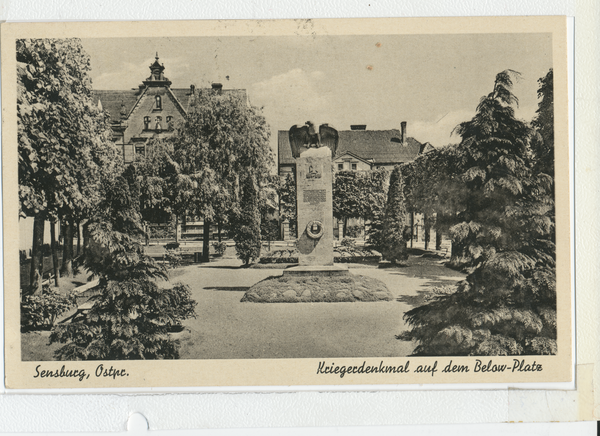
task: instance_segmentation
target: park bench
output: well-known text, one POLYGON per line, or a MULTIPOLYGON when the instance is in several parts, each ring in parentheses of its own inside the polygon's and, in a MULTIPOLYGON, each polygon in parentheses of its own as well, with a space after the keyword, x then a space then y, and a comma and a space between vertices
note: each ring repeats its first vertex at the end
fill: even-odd
POLYGON ((50 284, 54 278, 54 274, 49 274, 46 279, 45 278, 42 282, 42 287, 49 286, 50 286, 50 284))
POLYGON ((90 301, 90 297, 98 294, 100 292, 96 288, 99 283, 99 279, 96 279, 73 289, 73 293, 77 304, 76 312, 58 322, 62 324, 76 319, 81 316, 85 316, 93 306, 93 301, 90 301))

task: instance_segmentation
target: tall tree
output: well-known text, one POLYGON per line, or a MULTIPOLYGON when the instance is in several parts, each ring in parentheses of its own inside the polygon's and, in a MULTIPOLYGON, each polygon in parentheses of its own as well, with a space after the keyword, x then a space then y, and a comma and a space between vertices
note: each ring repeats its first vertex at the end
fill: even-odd
POLYGON ((538 97, 540 100, 538 108, 536 112, 536 116, 532 122, 533 126, 541 136, 533 144, 533 149, 536 156, 536 170, 554 177, 554 117, 553 94, 553 71, 551 68, 545 77, 539 79, 538 97))
POLYGON ((279 210, 281 223, 287 221, 289 225, 289 232, 292 237, 297 238, 297 204, 296 183, 293 174, 288 174, 280 176, 280 182, 278 186, 277 192, 279 199, 279 210))
MULTIPOLYGON (((208 261, 210 225, 221 215, 238 216, 241 209, 242 180, 251 180, 256 186, 260 186, 263 180, 269 173, 269 167, 274 160, 268 141, 270 132, 260 109, 250 106, 245 98, 235 93, 208 91, 199 93, 185 120, 177 129, 173 137, 174 157, 180 168, 176 212, 181 215, 189 214, 204 217, 203 255, 205 261, 208 261)), ((247 197, 258 201, 258 196, 247 197)))
POLYGON ((241 183, 242 191, 240 204, 240 208, 232 214, 231 222, 232 226, 231 230, 236 246, 236 251, 238 256, 244 263, 244 265, 248 265, 256 260, 260 257, 261 245, 261 217, 259 205, 259 187, 253 177, 244 177, 241 183))
POLYGON ((164 223, 169 221, 176 208, 180 171, 179 166, 173 159, 173 142, 159 138, 152 138, 148 144, 145 155, 139 155, 135 163, 140 181, 140 211, 144 221, 155 223, 164 223))
POLYGON ((514 107, 518 100, 512 93, 512 81, 518 74, 508 70, 497 75, 493 91, 481 99, 475 117, 470 121, 462 123, 456 129, 463 139, 456 149, 462 163, 455 167, 455 174, 464 186, 459 204, 465 209, 456 211, 455 217, 458 221, 451 229, 453 243, 458 242, 469 257, 472 267, 471 273, 456 289, 435 294, 431 302, 406 313, 405 317, 411 326, 408 336, 418 341, 415 355, 485 355, 556 354, 556 308, 555 257, 552 178, 534 170, 536 160, 532 151, 533 131, 528 124, 514 117, 514 107))
POLYGON ((401 167, 397 165, 391 173, 386 207, 385 208, 383 224, 383 239, 382 254, 384 259, 393 263, 405 261, 408 257, 406 244, 407 238, 406 229, 406 221, 407 215, 403 189, 404 184, 401 167))
POLYGON ((277 175, 269 175, 265 179, 260 187, 259 194, 260 225, 261 227, 261 240, 268 240, 268 248, 270 251, 271 241, 276 240, 279 235, 279 225, 276 216, 279 209, 278 206, 278 191, 280 187, 281 178, 277 175))
POLYGON ((382 215, 386 200, 387 179, 389 175, 384 169, 369 171, 339 171, 334 176, 332 195, 333 199, 333 214, 335 218, 344 221, 344 233, 346 230, 348 218, 361 218, 367 220, 371 220, 382 215))
MULTIPOLYGON (((424 155, 419 156, 413 161, 403 165, 403 174, 405 183, 404 188, 407 209, 408 213, 423 213, 427 218, 425 222, 426 227, 433 227, 438 235, 442 233, 448 233, 450 227, 456 224, 456 213, 465 209, 466 194, 464 185, 457 170, 463 166, 463 153, 455 146, 450 145, 432 151, 424 155)), ((454 256, 452 259, 453 263, 462 250, 458 248, 460 244, 456 241, 453 245, 454 256)))
POLYGON ((109 139, 110 132, 104 116, 93 103, 91 96, 91 81, 89 77, 90 61, 78 39, 24 39, 16 41, 17 66, 17 105, 20 215, 34 217, 34 245, 32 249, 31 281, 30 286, 33 291, 40 291, 42 267, 41 245, 43 241, 43 221, 61 219, 71 223, 84 211, 99 201, 99 185, 104 173, 110 172, 120 162, 114 144, 109 139))

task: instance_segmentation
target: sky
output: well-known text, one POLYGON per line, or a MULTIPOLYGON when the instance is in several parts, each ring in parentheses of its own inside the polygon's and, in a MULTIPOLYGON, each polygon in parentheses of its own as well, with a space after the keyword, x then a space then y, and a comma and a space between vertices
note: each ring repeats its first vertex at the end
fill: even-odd
POLYGON ((423 143, 427 141, 437 147, 461 141, 452 131, 460 122, 470 120, 481 97, 492 92, 495 74, 510 68, 521 73, 520 79, 515 83, 514 92, 519 99, 517 117, 530 122, 537 108, 537 80, 545 75, 552 66, 552 42, 550 34, 466 34, 458 35, 298 36, 149 38, 119 38, 83 39, 83 44, 91 59, 93 89, 134 89, 147 77, 156 52, 165 68, 164 74, 172 81, 172 88, 209 87, 212 82, 222 82, 225 88, 239 88, 247 90, 251 104, 261 107, 272 132, 271 143, 275 147, 278 130, 287 130, 294 124, 302 125, 309 119, 317 124, 328 123, 339 130, 348 130, 351 124, 366 124, 368 130, 399 129, 401 121, 408 121, 407 134, 423 143))

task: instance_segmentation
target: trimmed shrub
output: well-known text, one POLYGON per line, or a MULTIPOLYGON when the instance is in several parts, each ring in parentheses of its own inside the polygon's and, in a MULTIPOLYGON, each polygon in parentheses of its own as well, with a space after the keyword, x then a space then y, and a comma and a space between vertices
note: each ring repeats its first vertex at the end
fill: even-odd
POLYGON ((342 239, 341 244, 342 246, 347 247, 353 248, 356 247, 356 241, 352 238, 348 237, 346 237, 342 239))
POLYGON ((225 253, 227 247, 226 243, 221 241, 221 242, 215 241, 217 242, 213 242, 212 245, 215 251, 216 255, 221 256, 225 253))
POLYGON ((356 238, 360 237, 361 233, 362 226, 356 225, 354 226, 347 226, 346 229, 346 237, 352 238, 356 238))
POLYGON ((164 258, 168 263, 170 268, 174 269, 180 267, 182 263, 182 255, 180 251, 175 249, 167 249, 165 252, 164 258))

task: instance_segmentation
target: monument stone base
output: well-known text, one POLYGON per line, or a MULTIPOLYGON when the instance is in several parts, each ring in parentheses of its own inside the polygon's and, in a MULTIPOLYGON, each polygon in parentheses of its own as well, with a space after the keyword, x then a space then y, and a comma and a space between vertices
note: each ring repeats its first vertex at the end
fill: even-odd
POLYGON ((336 265, 324 265, 320 266, 316 265, 302 265, 299 266, 288 268, 283 271, 283 276, 330 276, 346 276, 350 274, 348 268, 344 266, 336 265))

